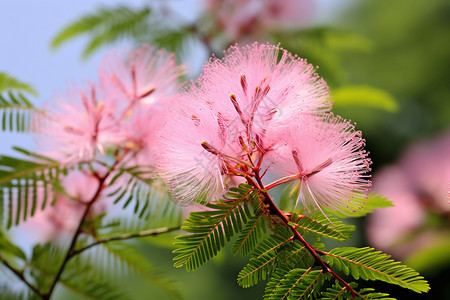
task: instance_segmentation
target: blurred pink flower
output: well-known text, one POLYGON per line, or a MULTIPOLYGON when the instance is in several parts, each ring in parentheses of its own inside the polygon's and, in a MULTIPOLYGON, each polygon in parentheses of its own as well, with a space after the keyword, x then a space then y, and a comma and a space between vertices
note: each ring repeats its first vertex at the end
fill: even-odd
POLYGON ((68 90, 66 94, 56 96, 53 101, 45 105, 46 110, 45 117, 39 119, 39 130, 36 140, 40 151, 53 158, 70 161, 80 161, 92 159, 98 151, 104 153, 106 147, 110 144, 119 144, 123 139, 120 134, 119 126, 114 117, 114 109, 113 104, 102 97, 103 95, 98 93, 98 89, 93 84, 89 84, 87 89, 75 88, 68 90))
POLYGON ((375 211, 369 217, 367 231, 369 240, 374 246, 400 257, 408 255, 432 244, 429 240, 437 237, 436 231, 426 227, 425 222, 429 213, 432 212, 447 218, 450 212, 450 206, 448 202, 448 191, 450 180, 450 134, 448 132, 438 137, 418 143, 408 148, 397 164, 383 168, 374 175, 374 191, 385 196, 393 202, 395 206, 375 211), (425 236, 428 242, 423 244, 425 236))
POLYGON ((342 118, 329 114, 321 116, 307 115, 298 116, 280 127, 271 127, 267 132, 266 142, 272 146, 265 156, 267 166, 270 172, 284 176, 273 184, 279 184, 289 182, 295 182, 294 192, 298 190, 297 206, 301 198, 305 207, 316 206, 323 214, 322 207, 326 207, 336 210, 348 212, 359 208, 363 205, 372 184, 368 179, 371 161, 368 157, 368 153, 363 149, 365 142, 360 131, 355 131, 354 126, 342 118))
POLYGON ((265 32, 271 29, 295 27, 304 25, 310 20, 315 8, 314 0, 286 0, 282 1, 276 0, 205 0, 206 9, 211 15, 215 23, 218 28, 224 30, 229 39, 233 41, 243 41, 252 39, 256 36, 265 32))

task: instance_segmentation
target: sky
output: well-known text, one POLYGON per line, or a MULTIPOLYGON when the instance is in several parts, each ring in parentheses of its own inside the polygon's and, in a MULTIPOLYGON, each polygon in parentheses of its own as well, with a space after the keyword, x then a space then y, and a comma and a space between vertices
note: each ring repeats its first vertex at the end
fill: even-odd
MULTIPOLYGON (((149 2, 149 0, 84 0, 76 1, 42 0, 38 1, 26 0, 0 0, 0 38, 1 42, 0 51, 0 72, 5 72, 33 86, 39 93, 38 97, 30 97, 33 104, 38 107, 59 92, 64 92, 67 87, 74 84, 81 84, 87 80, 95 80, 97 76, 97 67, 103 56, 110 49, 102 49, 87 60, 82 60, 80 55, 87 40, 83 37, 73 40, 53 52, 50 48, 50 40, 65 26, 82 15, 93 11, 103 5, 115 5, 121 3, 138 7, 149 2)), ((0 154, 13 155, 12 146, 18 146, 29 149, 33 149, 34 145, 33 139, 30 135, 0 132, 0 154)), ((171 0, 172 4, 181 15, 188 17, 197 14, 202 0, 171 0)), ((335 11, 336 4, 332 4, 334 0, 318 0, 320 19, 325 19, 335 11)), ((117 47, 126 47, 124 42, 117 47)))

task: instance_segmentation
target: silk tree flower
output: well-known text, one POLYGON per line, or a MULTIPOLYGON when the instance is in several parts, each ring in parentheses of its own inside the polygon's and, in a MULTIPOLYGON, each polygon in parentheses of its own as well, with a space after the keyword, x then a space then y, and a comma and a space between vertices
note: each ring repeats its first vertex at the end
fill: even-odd
POLYGON ((267 167, 271 173, 283 176, 282 178, 266 186, 267 190, 277 185, 289 182, 294 182, 294 191, 298 191, 298 197, 295 206, 301 201, 305 207, 316 207, 325 215, 322 207, 345 212, 349 212, 362 206, 372 183, 368 180, 371 161, 368 157, 368 153, 363 149, 365 142, 360 131, 356 131, 351 123, 339 117, 335 117, 331 114, 321 116, 307 115, 299 116, 280 127, 272 126, 267 133, 267 142, 271 144, 271 149, 265 155, 267 167))
POLYGON ((119 144, 123 139, 121 136, 120 129, 114 115, 114 105, 103 98, 94 84, 89 83, 87 88, 82 89, 76 87, 67 91, 66 94, 56 96, 51 102, 46 104, 46 112, 44 118, 39 118, 38 133, 36 140, 42 153, 56 159, 74 162, 89 160, 93 158, 97 152, 104 153, 106 146, 110 144, 119 144))
POLYGON ((371 244, 400 258, 410 255, 438 244, 447 237, 442 229, 437 230, 426 221, 431 214, 435 220, 447 220, 450 214, 449 196, 450 180, 450 131, 433 138, 418 142, 407 149, 395 164, 384 167, 374 175, 374 191, 387 197, 393 202, 395 206, 376 211, 369 216, 367 230, 368 239, 371 244))
POLYGON ((162 177, 171 192, 172 197, 182 203, 188 204, 194 200, 203 204, 216 199, 221 195, 228 181, 226 175, 233 162, 228 161, 224 155, 226 153, 236 154, 236 144, 228 139, 227 133, 221 122, 220 114, 213 111, 208 103, 200 101, 195 97, 200 90, 192 85, 183 93, 173 97, 171 108, 167 111, 162 119, 165 121, 155 135, 153 147, 157 159, 156 170, 158 175, 162 177))
POLYGON ((292 55, 281 47, 265 44, 254 43, 243 47, 233 46, 226 52, 223 59, 212 58, 203 68, 203 72, 198 79, 199 91, 197 98, 211 103, 214 111, 220 112, 225 123, 235 131, 234 135, 241 135, 250 144, 262 140, 267 126, 274 119, 283 122, 291 116, 304 113, 311 114, 318 114, 330 111, 332 103, 326 82, 315 73, 315 68, 305 60, 292 55))
POLYGON ((220 60, 213 58, 204 67, 204 71, 195 84, 191 84, 173 104, 174 107, 165 119, 169 120, 155 139, 158 156, 157 171, 165 181, 175 198, 183 202, 207 202, 219 197, 229 182, 234 183, 236 172, 235 166, 249 163, 247 156, 249 152, 256 159, 264 150, 264 138, 267 128, 271 122, 280 122, 291 115, 315 115, 328 111, 331 106, 328 88, 323 80, 316 75, 312 66, 276 46, 264 45, 256 43, 246 47, 231 47, 224 58, 220 60))
POLYGON ((124 57, 122 57, 114 53, 107 55, 101 64, 99 74, 101 82, 101 87, 108 99, 113 102, 116 108, 115 116, 120 124, 121 135, 125 138, 123 145, 133 153, 134 162, 145 165, 154 164, 153 155, 148 151, 149 141, 152 137, 156 122, 166 106, 165 102, 179 87, 179 78, 185 71, 185 66, 177 65, 175 55, 162 49, 158 50, 148 45, 144 45, 124 57))
POLYGON ((308 0, 287 0, 283 1, 275 0, 205 0, 205 5, 207 10, 212 17, 215 24, 218 28, 224 30, 229 39, 236 41, 240 41, 248 39, 253 39, 271 29, 297 27, 303 25, 309 21, 314 9, 314 1, 308 0))

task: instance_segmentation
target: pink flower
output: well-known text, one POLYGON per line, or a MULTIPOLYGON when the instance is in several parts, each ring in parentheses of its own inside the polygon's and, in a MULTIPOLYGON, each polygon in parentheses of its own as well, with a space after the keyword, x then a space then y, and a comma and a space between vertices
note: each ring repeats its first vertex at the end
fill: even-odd
POLYGON ((234 153, 233 144, 228 144, 225 128, 221 127, 219 115, 215 114, 207 103, 199 101, 195 98, 198 90, 194 85, 189 91, 172 99, 173 106, 167 113, 164 118, 166 122, 155 137, 154 147, 157 158, 157 173, 161 176, 171 192, 172 196, 180 202, 189 203, 195 200, 200 203, 206 203, 217 198, 221 194, 225 187, 223 175, 227 173, 227 166, 222 156, 212 152, 213 148, 220 152, 230 152, 234 153), (210 151, 205 149, 205 141, 211 146, 210 151))
POLYGON ((434 240, 440 238, 437 229, 427 227, 426 221, 428 213, 433 212, 435 218, 439 216, 444 219, 448 218, 450 211, 450 206, 448 202, 448 192, 450 180, 450 136, 448 132, 435 138, 417 143, 407 149, 399 161, 394 165, 385 167, 376 173, 374 177, 374 190, 390 199, 396 206, 378 210, 369 216, 367 231, 369 241, 375 246, 383 250, 388 251, 398 257, 403 257, 433 245, 434 240), (427 243, 421 243, 426 239, 427 243))
POLYGON ((264 144, 265 132, 272 122, 279 123, 293 115, 314 115, 328 111, 331 106, 328 88, 324 81, 315 74, 312 66, 276 46, 264 45, 255 43, 250 46, 240 48, 236 46, 230 48, 225 57, 220 60, 213 58, 204 66, 204 72, 196 83, 189 86, 183 94, 174 98, 173 103, 174 108, 164 117, 167 121, 155 138, 155 148, 158 153, 157 171, 163 178, 176 199, 185 202, 197 201, 204 203, 219 197, 227 185, 235 183, 235 165, 247 161, 249 152, 255 157, 265 151, 264 144))
POLYGON ((184 66, 177 65, 175 55, 164 50, 158 50, 147 45, 143 45, 123 58, 113 53, 106 56, 101 65, 100 70, 101 87, 105 92, 106 97, 112 101, 116 107, 115 115, 120 123, 121 134, 124 138, 124 146, 133 152, 133 161, 137 164, 149 165, 154 163, 153 154, 149 152, 149 142, 152 138, 155 128, 162 112, 166 107, 166 101, 179 87, 179 78, 185 71, 184 66))
POLYGON ((220 112, 223 121, 228 127, 232 127, 236 136, 240 135, 251 142, 262 139, 267 126, 274 119, 283 122, 292 116, 302 113, 315 114, 330 111, 332 103, 328 87, 324 80, 315 73, 315 68, 304 60, 294 56, 278 46, 256 43, 243 47, 231 46, 223 59, 212 58, 203 68, 203 73, 198 80, 199 90, 197 98, 211 103, 215 111, 220 112))
POLYGON ((47 109, 44 118, 39 119, 39 132, 36 140, 42 152, 56 159, 60 159, 70 161, 78 161, 89 160, 93 158, 97 152, 104 153, 106 147, 111 144, 116 144, 122 141, 118 124, 114 116, 114 108, 112 104, 104 99, 93 84, 89 84, 87 89, 75 88, 71 89, 64 95, 59 95, 50 103, 46 104, 47 109))
POLYGON ((297 27, 303 25, 309 21, 314 9, 315 3, 310 0, 286 0, 282 1, 276 0, 205 0, 206 8, 212 16, 214 21, 219 28, 224 30, 229 39, 233 41, 239 41, 247 39, 251 39, 266 32, 271 29, 293 27, 297 27))
POLYGON ((355 131, 353 125, 339 117, 335 117, 331 114, 321 116, 303 115, 293 119, 280 127, 271 127, 267 133, 267 142, 271 144, 272 149, 267 152, 265 159, 270 172, 283 176, 284 177, 265 187, 267 188, 280 184, 293 181, 298 192, 298 198, 295 206, 301 199, 305 207, 316 206, 323 214, 322 207, 327 207, 333 210, 350 211, 362 206, 371 185, 367 174, 370 170, 369 166, 371 162, 363 148, 365 141, 361 136, 361 132, 355 131))

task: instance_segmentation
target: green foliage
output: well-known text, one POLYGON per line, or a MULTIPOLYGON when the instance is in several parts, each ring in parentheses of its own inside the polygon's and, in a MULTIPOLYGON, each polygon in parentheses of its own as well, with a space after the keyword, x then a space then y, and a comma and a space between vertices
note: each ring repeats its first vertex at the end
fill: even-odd
POLYGON ((94 13, 85 15, 78 20, 70 24, 61 31, 57 35, 52 41, 51 47, 55 49, 73 38, 83 35, 89 35, 90 39, 83 52, 83 56, 87 57, 100 47, 114 42, 124 37, 131 36, 137 36, 148 30, 147 19, 152 11, 147 7, 134 10, 126 6, 117 6, 119 7, 101 8, 94 13))
POLYGON ((264 297, 267 299, 309 299, 314 298, 320 293, 320 289, 324 282, 331 275, 325 273, 321 270, 303 269, 298 268, 291 270, 284 276, 276 287, 271 294, 264 297))
MULTIPOLYGON (((348 290, 344 288, 336 281, 334 285, 326 290, 321 292, 322 296, 319 300, 346 300, 352 298, 351 294, 348 290)), ((394 298, 390 298, 388 294, 384 293, 380 293, 374 292, 374 289, 370 288, 365 288, 357 292, 357 299, 364 300, 368 299, 389 300, 395 300, 394 298)), ((350 283, 350 286, 354 289, 356 289, 358 285, 355 283, 350 283)))
POLYGON ((369 108, 375 108, 387 111, 393 113, 398 111, 399 105, 391 94, 384 90, 383 90, 365 85, 354 86, 352 85, 345 85, 337 88, 332 91, 333 98, 335 106, 343 106, 352 105, 361 106, 369 108))
POLYGON ((181 216, 181 209, 172 202, 169 198, 168 192, 166 187, 161 180, 153 176, 154 171, 152 167, 138 166, 127 168, 119 168, 112 178, 109 184, 111 187, 108 196, 114 199, 114 203, 124 202, 122 208, 126 208, 132 203, 134 203, 134 213, 141 218, 147 219, 164 218, 166 224, 175 219, 177 223, 181 216), (126 184, 115 184, 121 181, 126 184))
POLYGON ((311 217, 306 216, 302 216, 297 218, 296 222, 291 222, 291 225, 293 225, 304 232, 307 232, 340 241, 350 240, 352 233, 355 229, 355 226, 351 225, 347 225, 338 219, 334 217, 330 216, 328 221, 325 217, 321 212, 317 212, 311 217))
MULTIPOLYGON (((147 258, 142 255, 137 249, 136 244, 124 242, 114 241, 115 242, 105 243, 91 248, 73 260, 69 266, 74 272, 86 274, 81 268, 92 268, 88 273, 104 281, 111 286, 116 286, 120 285, 120 275, 130 278, 135 278, 139 277, 145 279, 148 283, 156 286, 164 291, 168 295, 175 299, 179 299, 183 298, 177 282, 173 279, 169 277, 149 262, 147 258)), ((70 278, 70 276, 65 276, 65 278, 70 278)))
POLYGON ((390 259, 390 256, 381 252, 368 247, 361 248, 347 247, 342 248, 334 248, 325 258, 330 265, 343 272, 347 275, 351 274, 356 279, 361 278, 365 280, 379 280, 398 285, 402 287, 407 288, 419 293, 423 292, 427 292, 430 288, 427 282, 414 270, 394 260, 390 259))
POLYGON ((269 274, 273 273, 278 257, 278 255, 285 246, 293 243, 292 235, 286 230, 280 230, 267 238, 252 252, 252 256, 248 263, 238 275, 238 284, 244 287, 249 287, 255 285, 261 280, 265 280, 269 274))
POLYGON ((240 233, 238 238, 233 245, 232 249, 232 253, 235 255, 239 253, 241 256, 245 256, 252 252, 259 242, 259 241, 263 239, 266 233, 266 223, 267 217, 262 211, 259 206, 255 211, 255 215, 251 217, 246 225, 240 233))
POLYGON ((40 113, 33 106, 23 93, 29 93, 27 94, 37 95, 36 91, 31 86, 16 79, 5 73, 0 73, 0 124, 2 131, 6 131, 25 132, 30 130, 31 119, 35 113, 40 113))
POLYGON ((391 207, 395 205, 389 200, 385 197, 381 195, 377 195, 373 193, 370 193, 368 199, 365 200, 364 204, 361 209, 356 210, 350 214, 337 211, 333 211, 325 208, 326 213, 332 214, 340 218, 355 217, 362 217, 372 212, 376 209, 380 208, 391 207))
MULTIPOLYGON (((48 199, 53 198, 52 203, 56 202, 57 192, 59 188, 60 175, 67 171, 67 167, 62 166, 61 163, 48 159, 39 162, 7 156, 0 156, 0 200, 1 208, 6 210, 6 227, 9 228, 13 225, 18 225, 21 221, 25 221, 29 217, 34 215, 37 209, 44 209, 48 203, 48 199)), ((2 214, 0 217, 5 218, 2 214)), ((3 218, 1 222, 3 225, 3 218)))
POLYGON ((233 234, 241 231, 243 227, 253 215, 249 207, 249 202, 258 200, 259 194, 246 184, 240 184, 238 188, 232 188, 227 194, 225 199, 215 204, 208 204, 208 210, 196 212, 192 212, 183 225, 181 229, 192 234, 177 237, 178 242, 174 243, 178 247, 173 253, 180 253, 174 258, 175 262, 174 267, 180 267, 184 265, 188 271, 195 270, 217 254, 220 249, 225 245, 225 238, 228 242, 233 234))
POLYGON ((1 231, 0 232, 0 244, 1 254, 4 255, 10 255, 14 257, 17 257, 23 260, 27 260, 24 252, 18 246, 11 242, 9 238, 1 231))

